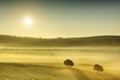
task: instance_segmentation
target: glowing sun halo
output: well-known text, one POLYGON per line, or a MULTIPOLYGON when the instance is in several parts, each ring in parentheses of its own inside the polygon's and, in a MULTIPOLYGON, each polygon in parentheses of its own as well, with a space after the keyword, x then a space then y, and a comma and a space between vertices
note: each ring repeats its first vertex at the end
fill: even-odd
POLYGON ((31 25, 32 21, 30 18, 25 18, 24 22, 27 26, 30 25, 31 25))

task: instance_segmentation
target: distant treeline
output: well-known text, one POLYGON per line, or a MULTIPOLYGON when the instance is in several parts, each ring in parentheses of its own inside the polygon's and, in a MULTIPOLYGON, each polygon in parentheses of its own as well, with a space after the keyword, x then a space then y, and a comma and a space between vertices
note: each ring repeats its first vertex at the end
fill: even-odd
POLYGON ((4 46, 5 48, 5 46, 12 47, 67 47, 82 46, 120 46, 120 36, 98 36, 90 37, 74 38, 59 38, 61 37, 57 38, 53 38, 49 39, 38 38, 24 37, 9 36, 7 35, 0 35, 0 47, 4 46))

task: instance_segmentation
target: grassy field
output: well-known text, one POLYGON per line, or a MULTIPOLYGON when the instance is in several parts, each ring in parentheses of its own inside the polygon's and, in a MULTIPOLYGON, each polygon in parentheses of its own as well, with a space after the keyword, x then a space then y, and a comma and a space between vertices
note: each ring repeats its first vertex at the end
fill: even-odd
POLYGON ((119 78, 120 72, 120 61, 119 63, 120 57, 120 48, 118 47, 80 47, 68 48, 60 47, 62 48, 57 48, 53 47, 55 48, 0 48, 0 80, 120 80, 120 76, 119 78), (65 59, 71 59, 74 63, 75 65, 71 68, 67 68, 63 63, 65 59), (93 70, 93 65, 95 64, 99 64, 103 66, 104 70, 104 72, 97 72, 93 70))

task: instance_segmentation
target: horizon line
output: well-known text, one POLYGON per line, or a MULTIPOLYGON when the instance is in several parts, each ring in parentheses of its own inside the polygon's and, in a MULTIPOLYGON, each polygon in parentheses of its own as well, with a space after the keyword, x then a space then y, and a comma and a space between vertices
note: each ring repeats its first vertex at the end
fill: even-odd
POLYGON ((0 36, 9 36, 14 37, 25 38, 29 38, 42 39, 58 39, 62 38, 60 39, 64 38, 62 39, 69 38, 83 38, 96 37, 109 36, 120 36, 120 35, 99 35, 87 36, 74 37, 59 37, 61 36, 55 37, 53 37, 49 38, 51 37, 47 38, 39 37, 34 36, 36 37, 28 36, 24 36, 18 35, 20 36, 14 35, 2 34, 0 34, 0 36))

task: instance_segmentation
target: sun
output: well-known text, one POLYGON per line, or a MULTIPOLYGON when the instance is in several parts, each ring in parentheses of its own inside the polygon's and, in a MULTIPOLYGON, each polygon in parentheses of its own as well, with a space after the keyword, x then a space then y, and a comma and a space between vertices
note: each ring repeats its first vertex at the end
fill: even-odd
POLYGON ((31 18, 25 18, 24 21, 24 23, 28 26, 32 24, 32 22, 31 18))

